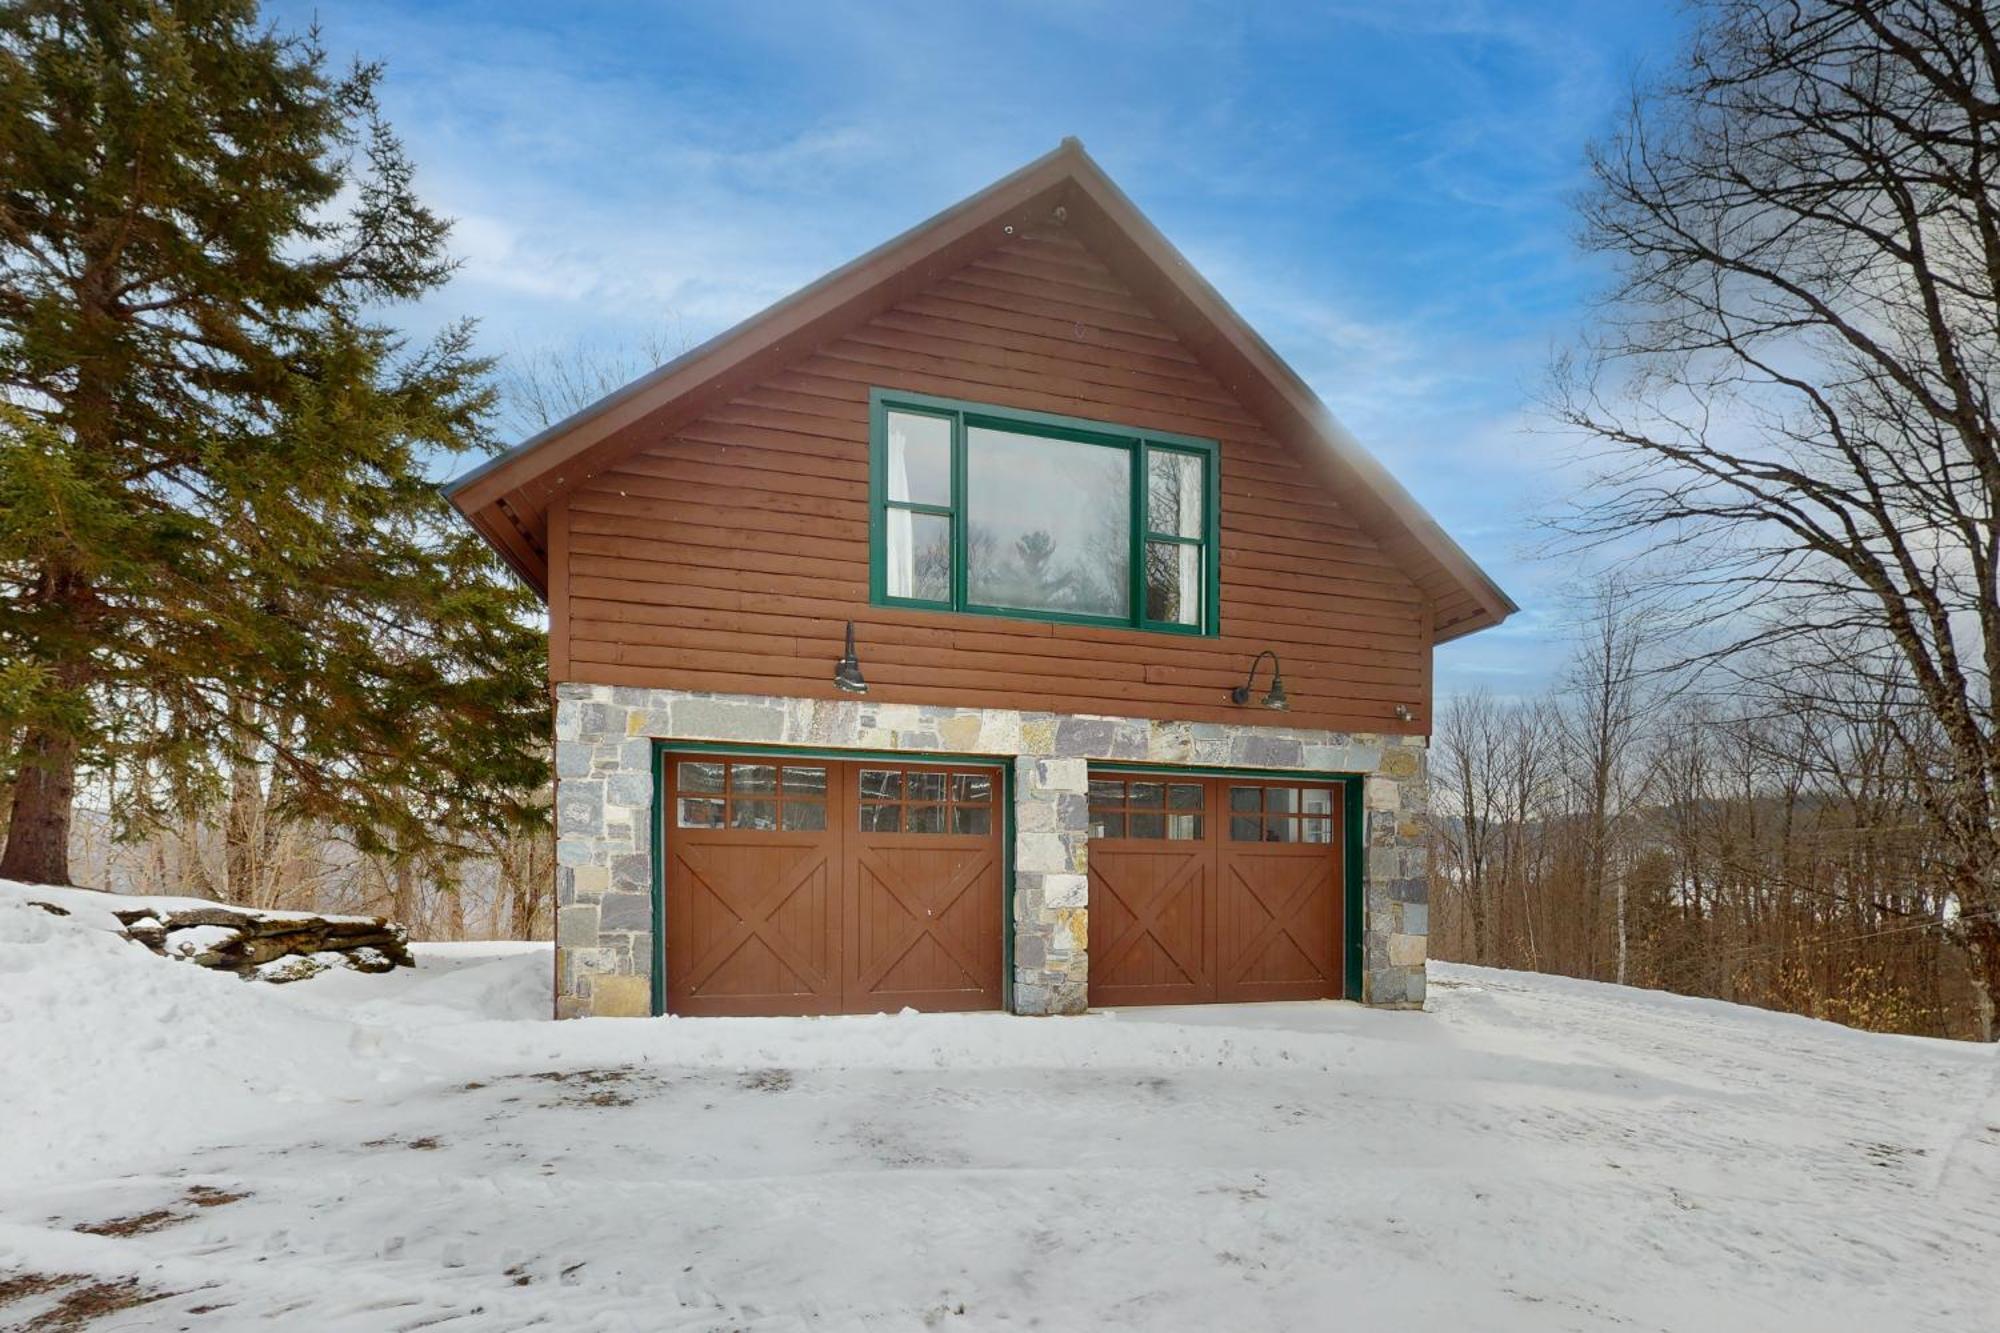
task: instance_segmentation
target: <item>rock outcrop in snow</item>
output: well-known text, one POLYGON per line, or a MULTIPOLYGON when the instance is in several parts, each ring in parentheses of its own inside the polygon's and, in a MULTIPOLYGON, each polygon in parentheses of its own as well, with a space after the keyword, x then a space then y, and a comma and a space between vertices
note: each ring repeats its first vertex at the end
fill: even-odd
POLYGON ((31 903, 56 915, 69 915, 80 907, 76 895, 90 894, 90 907, 114 917, 124 936, 162 956, 272 982, 297 981, 337 966, 372 974, 414 965, 405 928, 383 917, 328 915, 248 909, 194 899, 105 895, 88 890, 41 890, 31 903))
POLYGON ((261 913, 216 904, 163 912, 145 907, 114 911, 129 937, 166 956, 274 982, 299 980, 336 965, 364 972, 383 972, 412 965, 405 928, 384 918, 261 913))

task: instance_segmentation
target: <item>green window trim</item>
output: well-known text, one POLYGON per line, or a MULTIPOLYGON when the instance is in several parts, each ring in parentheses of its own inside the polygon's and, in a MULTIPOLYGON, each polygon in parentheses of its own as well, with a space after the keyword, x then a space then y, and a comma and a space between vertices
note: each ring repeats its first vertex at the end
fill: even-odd
POLYGON ((1220 634, 1220 578, 1219 447, 1214 440, 875 387, 870 394, 870 600, 872 605, 1210 637, 1220 634), (967 433, 974 426, 1123 450, 1129 455, 1128 615, 1121 617, 978 604, 968 595, 967 433), (891 411, 941 418, 950 424, 950 503, 943 504, 890 500, 888 493, 888 418, 891 411), (887 532, 892 511, 940 517, 950 523, 950 597, 893 596, 888 592, 887 532), (1158 453, 1193 455, 1202 460, 1203 500, 1201 537, 1151 532, 1148 499, 1149 458, 1158 453), (1200 623, 1189 624, 1147 619, 1147 556, 1149 545, 1200 547, 1202 557, 1200 623))

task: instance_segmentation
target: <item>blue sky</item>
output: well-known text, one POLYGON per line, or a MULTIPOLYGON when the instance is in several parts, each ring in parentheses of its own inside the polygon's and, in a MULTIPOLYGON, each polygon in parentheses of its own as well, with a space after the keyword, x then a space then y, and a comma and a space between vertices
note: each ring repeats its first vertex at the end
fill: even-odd
POLYGON ((425 198, 458 220, 459 278, 410 318, 416 327, 471 314, 493 352, 704 338, 1075 135, 1129 194, 1525 609, 1507 626, 1440 649, 1439 690, 1533 691, 1561 666, 1562 598, 1575 571, 1531 558, 1533 514, 1564 481, 1565 445, 1534 426, 1534 395, 1552 351, 1575 335, 1604 274, 1574 251, 1569 199, 1581 185, 1584 143, 1610 128, 1635 74, 1671 60, 1682 19, 1677 6, 1654 3, 1433 3, 1423 0, 1328 5, 1037 3, 528 3, 386 4, 363 0, 324 9, 277 3, 269 12, 288 27, 318 19, 330 53, 386 61, 385 107, 415 157, 425 198))

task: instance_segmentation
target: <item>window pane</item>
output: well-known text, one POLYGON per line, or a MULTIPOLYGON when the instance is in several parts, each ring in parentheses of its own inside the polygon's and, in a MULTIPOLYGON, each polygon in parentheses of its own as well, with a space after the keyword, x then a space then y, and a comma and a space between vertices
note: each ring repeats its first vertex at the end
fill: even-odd
POLYGON ((1301 799, 1301 813, 1316 815, 1323 815, 1333 813, 1332 798, 1333 794, 1330 790, 1321 788, 1310 788, 1302 790, 1301 799))
POLYGON ((1331 819, 1322 817, 1307 817, 1300 821, 1302 832, 1301 840, 1308 843, 1327 844, 1331 842, 1333 825, 1331 819))
POLYGON ((1115 806, 1123 803, 1125 786, 1122 780, 1094 779, 1089 782, 1089 804, 1115 806))
POLYGON ((1237 786, 1230 789, 1229 808, 1233 811, 1258 812, 1262 805, 1262 788, 1237 786))
POLYGON ((927 804, 909 806, 907 813, 907 833, 942 833, 945 828, 945 807, 941 805, 927 804))
POLYGON ((1200 625, 1201 621, 1201 596, 1203 577, 1202 546, 1171 542, 1148 542, 1146 550, 1146 618, 1162 624, 1200 625))
POLYGON ((1157 782, 1142 782, 1136 781, 1130 784, 1130 804, 1135 807, 1158 808, 1164 803, 1164 786, 1157 782))
POLYGON ((949 507, 951 500, 950 469, 951 422, 948 418, 897 411, 887 412, 887 493, 888 499, 949 507))
POLYGON ((860 776, 860 791, 863 796, 893 800, 900 798, 902 775, 899 770, 863 769, 860 776))
POLYGON ((698 762, 683 762, 679 764, 678 783, 680 790, 687 792, 722 792, 724 765, 720 763, 698 762))
POLYGON ((684 798, 679 802, 678 825, 684 828, 716 828, 723 824, 724 806, 721 800, 684 798))
POLYGON ((952 810, 953 833, 969 835, 988 835, 991 830, 991 809, 984 806, 954 806, 952 810))
POLYGON ((743 829, 771 830, 777 828, 777 807, 774 801, 761 799, 733 800, 730 807, 730 823, 732 828, 743 829))
POLYGON ((760 764, 741 764, 734 766, 731 775, 731 793, 766 793, 776 791, 776 766, 760 764))
POLYGON ((1273 814, 1298 812, 1299 804, 1299 790, 1295 788, 1272 787, 1266 789, 1266 812, 1273 814))
POLYGON ((1121 813, 1114 812, 1092 815, 1091 837, 1120 838, 1125 837, 1125 816, 1121 813))
POLYGON ((823 796, 826 792, 827 782, 826 769, 821 767, 800 767, 786 766, 782 779, 784 791, 788 794, 797 794, 823 796))
POLYGON ((1266 842, 1293 843, 1300 841, 1299 830, 1299 820, 1281 817, 1268 819, 1265 835, 1266 842))
POLYGON ((1166 817, 1160 813, 1141 813, 1135 811, 1129 815, 1129 836, 1133 838, 1160 839, 1166 837, 1166 817))
POLYGON ((896 805, 879 805, 865 804, 860 809, 860 823, 862 830, 877 832, 896 832, 900 830, 901 807, 896 805))
POLYGON ((1203 836, 1203 817, 1198 814, 1171 814, 1167 816, 1168 836, 1169 840, 1185 840, 1200 841, 1203 836))
POLYGON ((948 516, 890 508, 886 513, 885 551, 886 593, 892 597, 947 602, 951 599, 952 560, 951 547, 951 524, 948 516))
POLYGON ((1262 822, 1258 817, 1238 815, 1230 819, 1230 837, 1232 841, 1243 841, 1256 842, 1262 840, 1262 822))
POLYGON ((1168 786, 1168 807, 1177 810, 1201 810, 1204 804, 1202 787, 1197 784, 1184 784, 1176 783, 1168 786))
POLYGON ((968 426, 968 593, 973 604, 1119 618, 1129 618, 1130 500, 1130 455, 1126 449, 1036 436, 981 426, 968 426))
POLYGON ((1204 535, 1203 459, 1199 455, 1158 450, 1149 450, 1148 515, 1149 530, 1158 534, 1196 538, 1204 535))
POLYGON ((941 801, 945 798, 947 774, 935 771, 911 771, 906 776, 906 800, 941 801))
POLYGON ((975 804, 991 804, 992 778, 986 775, 961 773, 954 776, 954 801, 975 804))
POLYGON ((789 800, 783 804, 783 827, 790 831, 820 831, 826 828, 826 806, 819 801, 789 800))

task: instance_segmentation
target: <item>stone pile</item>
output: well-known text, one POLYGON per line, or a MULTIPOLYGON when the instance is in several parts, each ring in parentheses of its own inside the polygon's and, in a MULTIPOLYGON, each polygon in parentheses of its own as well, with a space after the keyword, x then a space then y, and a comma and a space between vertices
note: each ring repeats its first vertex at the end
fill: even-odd
POLYGON ((414 965, 405 928, 385 918, 252 911, 215 904, 166 909, 158 905, 113 911, 127 936, 163 956, 273 982, 297 981, 339 965, 370 974, 414 965))

